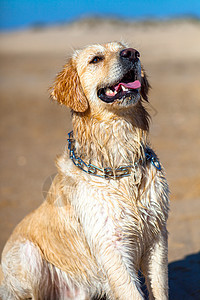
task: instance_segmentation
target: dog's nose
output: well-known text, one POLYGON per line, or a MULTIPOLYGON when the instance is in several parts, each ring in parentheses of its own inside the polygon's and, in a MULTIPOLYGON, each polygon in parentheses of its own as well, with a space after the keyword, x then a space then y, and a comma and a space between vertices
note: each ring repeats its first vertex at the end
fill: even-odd
POLYGON ((123 50, 120 53, 120 57, 127 59, 132 62, 133 62, 137 61, 140 56, 140 53, 136 50, 132 48, 127 48, 123 50))

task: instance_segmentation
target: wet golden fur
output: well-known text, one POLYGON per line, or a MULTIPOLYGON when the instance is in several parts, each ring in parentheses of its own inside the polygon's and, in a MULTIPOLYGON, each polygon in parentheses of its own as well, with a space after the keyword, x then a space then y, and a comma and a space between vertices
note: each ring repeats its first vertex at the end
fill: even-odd
POLYGON ((58 173, 53 182, 46 200, 38 209, 27 216, 16 228, 5 246, 2 257, 2 269, 4 277, 1 282, 0 295, 5 299, 89 299, 95 296, 106 294, 106 299, 115 300, 144 299, 138 278, 138 270, 141 270, 145 277, 150 299, 157 299, 164 300, 168 298, 167 262, 167 235, 166 224, 168 212, 168 188, 162 168, 160 172, 149 162, 145 161, 145 150, 148 145, 148 114, 143 105, 143 101, 148 99, 148 93, 149 85, 144 71, 138 62, 139 78, 141 82, 140 96, 135 102, 127 99, 106 103, 97 98, 97 90, 105 86, 110 86, 122 78, 123 66, 119 58, 119 52, 127 46, 121 43, 109 43, 105 45, 94 45, 76 52, 57 77, 51 91, 52 97, 62 104, 66 105, 72 109, 72 120, 76 152, 83 160, 100 168, 109 167, 115 172, 116 168, 138 162, 130 176, 117 179, 108 179, 96 177, 86 173, 74 165, 65 151, 57 160, 58 173), (94 64, 89 63, 96 56, 103 58, 98 63, 94 64))

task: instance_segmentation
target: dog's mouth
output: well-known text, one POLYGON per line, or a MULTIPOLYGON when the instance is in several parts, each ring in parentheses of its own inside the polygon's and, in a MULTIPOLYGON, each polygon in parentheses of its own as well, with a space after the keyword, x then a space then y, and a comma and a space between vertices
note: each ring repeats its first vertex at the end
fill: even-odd
POLYGON ((141 84, 133 70, 131 70, 118 82, 112 86, 108 86, 104 88, 100 88, 97 93, 98 97, 103 101, 107 103, 111 103, 117 100, 122 100, 128 97, 131 98, 135 98, 138 93, 141 86, 141 84))

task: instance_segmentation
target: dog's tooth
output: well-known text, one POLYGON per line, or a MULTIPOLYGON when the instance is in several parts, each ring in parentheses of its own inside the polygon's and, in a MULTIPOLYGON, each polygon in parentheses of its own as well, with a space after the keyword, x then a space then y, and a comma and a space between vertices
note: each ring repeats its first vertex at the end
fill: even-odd
POLYGON ((106 87, 105 92, 107 94, 111 93, 111 91, 108 87, 107 89, 106 87))
POLYGON ((114 96, 117 92, 110 89, 111 88, 106 88, 105 93, 106 95, 110 96, 114 96))
POLYGON ((121 87, 123 91, 126 91, 126 88, 122 85, 121 87))
POLYGON ((122 85, 121 87, 123 91, 128 91, 128 88, 127 88, 122 85))

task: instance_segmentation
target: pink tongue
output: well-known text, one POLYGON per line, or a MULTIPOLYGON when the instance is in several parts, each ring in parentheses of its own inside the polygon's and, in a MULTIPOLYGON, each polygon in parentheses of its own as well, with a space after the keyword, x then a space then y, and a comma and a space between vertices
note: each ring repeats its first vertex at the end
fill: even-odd
POLYGON ((123 86, 129 89, 137 89, 141 87, 141 84, 139 80, 135 80, 137 81, 126 83, 119 83, 118 85, 114 86, 114 89, 118 92, 120 90, 121 86, 123 86))

